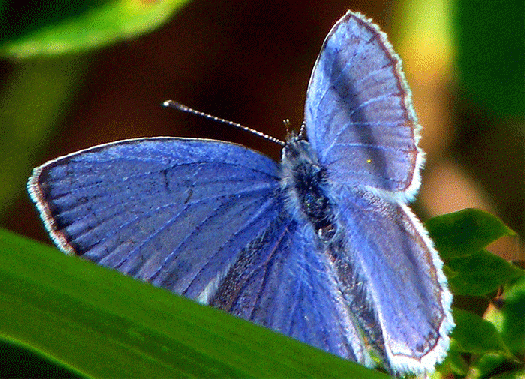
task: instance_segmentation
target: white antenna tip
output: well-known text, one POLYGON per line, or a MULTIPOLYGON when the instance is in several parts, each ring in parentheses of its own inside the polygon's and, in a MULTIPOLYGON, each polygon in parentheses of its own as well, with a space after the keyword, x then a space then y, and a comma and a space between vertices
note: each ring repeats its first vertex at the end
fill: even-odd
POLYGON ((172 100, 167 100, 163 102, 163 106, 177 109, 181 111, 190 113, 218 122, 224 123, 246 131, 270 141, 278 144, 284 147, 286 143, 274 137, 270 136, 258 131, 240 124, 211 115, 194 109, 179 103, 172 100))

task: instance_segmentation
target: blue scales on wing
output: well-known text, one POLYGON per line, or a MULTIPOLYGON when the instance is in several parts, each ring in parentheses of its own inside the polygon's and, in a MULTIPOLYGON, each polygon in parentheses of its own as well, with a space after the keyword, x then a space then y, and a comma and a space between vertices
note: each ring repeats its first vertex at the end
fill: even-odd
POLYGON ((419 127, 410 100, 410 91, 401 70, 401 62, 383 33, 361 15, 348 12, 334 27, 327 36, 313 70, 308 90, 305 111, 305 123, 309 140, 318 155, 319 163, 327 167, 330 178, 351 186, 366 186, 380 190, 397 192, 408 191, 407 197, 413 196, 419 184, 419 168, 423 156, 417 145, 419 127))
MULTIPOLYGON (((336 268, 343 288, 353 288, 357 282, 362 288, 364 309, 354 312, 364 332, 383 354, 387 364, 395 372, 411 371, 418 373, 432 370, 435 364, 443 359, 449 344, 448 333, 454 324, 449 311, 451 300, 441 268, 442 264, 424 228, 411 212, 406 204, 415 194, 419 186, 419 172, 424 156, 417 145, 419 126, 411 104, 410 91, 404 79, 400 60, 379 28, 360 15, 349 12, 338 22, 327 36, 312 73, 305 108, 305 123, 308 137, 318 165, 326 170, 325 187, 332 206, 334 224, 342 235, 341 248, 335 251, 336 268)), ((347 298, 350 306, 356 298, 355 290, 347 298)))
POLYGON ((128 140, 96 147, 56 159, 37 169, 30 183, 31 192, 45 218, 46 225, 57 243, 63 250, 75 253, 100 264, 206 303, 209 296, 246 246, 273 223, 282 210, 282 199, 279 194, 278 168, 274 161, 245 147, 216 141, 169 138, 153 138, 138 140, 128 140))
POLYGON ((356 326, 354 317, 339 289, 340 284, 328 256, 323 253, 324 245, 320 242, 310 224, 291 219, 279 220, 244 251, 226 279, 219 288, 211 304, 239 316, 275 330, 316 347, 351 360, 370 363, 368 353, 364 347, 362 336, 356 326))
POLYGON ((384 352, 390 365, 397 371, 423 372, 430 369, 436 362, 442 360, 448 348, 449 341, 447 335, 453 324, 449 309, 452 299, 451 295, 446 286, 446 279, 442 272, 442 263, 426 232, 421 224, 406 205, 389 201, 369 192, 340 187, 335 193, 336 199, 336 211, 341 227, 346 231, 344 239, 345 251, 339 258, 358 268, 358 274, 367 294, 365 303, 374 310, 384 339, 384 352))

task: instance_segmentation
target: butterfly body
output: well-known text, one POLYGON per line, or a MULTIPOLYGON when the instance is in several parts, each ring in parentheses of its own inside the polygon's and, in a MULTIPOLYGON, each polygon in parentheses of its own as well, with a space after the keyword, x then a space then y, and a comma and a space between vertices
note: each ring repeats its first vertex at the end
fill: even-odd
POLYGON ((243 146, 211 140, 164 137, 127 140, 101 145, 55 159, 35 169, 28 183, 29 190, 55 243, 62 249, 141 280, 216 307, 342 357, 373 367, 375 354, 391 372, 428 372, 445 356, 453 323, 450 312, 451 298, 439 258, 423 227, 405 203, 416 193, 423 154, 417 145, 419 128, 398 59, 383 33, 371 21, 350 11, 330 31, 312 72, 305 109, 306 135, 292 136, 283 148, 281 164, 243 146))
POLYGON ((281 166, 281 186, 287 201, 287 210, 292 218, 305 220, 322 239, 329 240, 336 232, 336 224, 334 217, 333 201, 329 197, 330 189, 325 168, 320 165, 308 141, 293 135, 283 149, 281 166))

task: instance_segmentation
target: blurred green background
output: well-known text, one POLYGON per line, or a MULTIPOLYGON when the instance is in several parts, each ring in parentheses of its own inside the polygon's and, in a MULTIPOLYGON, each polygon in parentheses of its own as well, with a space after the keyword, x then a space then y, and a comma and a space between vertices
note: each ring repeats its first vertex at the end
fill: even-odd
MULTIPOLYGON (((171 98, 205 112, 236 121, 281 139, 287 135, 282 120, 289 119, 296 129, 301 125, 305 94, 311 70, 326 33, 348 8, 371 17, 387 34, 404 63, 406 76, 412 89, 415 107, 423 128, 421 145, 428 155, 416 211, 423 219, 469 207, 481 208, 495 214, 522 236, 525 232, 525 194, 525 5, 523 0, 486 0, 314 1, 209 1, 149 0, 95 1, 4 1, 0 3, 0 226, 36 239, 50 242, 24 187, 32 169, 50 159, 92 146, 120 139, 163 135, 220 139, 240 143, 279 159, 281 147, 230 127, 161 107, 163 101, 171 98)), ((524 261, 523 242, 510 236, 499 240, 488 249, 507 259, 524 261)), ((31 353, 20 351, 23 358, 31 353)))
MULTIPOLYGON (((421 144, 428 156, 416 209, 423 219, 467 207, 476 207, 494 213, 523 236, 525 207, 524 152, 525 74, 525 12, 523 0, 483 0, 323 1, 194 1, 184 5, 171 1, 72 2, 64 3, 49 1, 15 2, 1 1, 0 72, 0 226, 36 239, 49 241, 24 186, 32 168, 50 159, 91 146, 120 139, 163 135, 220 139, 240 143, 280 159, 280 147, 232 128, 161 107, 163 101, 171 98, 205 112, 239 122, 284 140, 286 131, 281 120, 289 119, 296 129, 301 124, 305 94, 311 69, 323 40, 333 24, 348 8, 370 16, 387 34, 402 59, 423 130, 421 144)), ((504 239, 491 249, 507 259, 523 260, 523 246, 515 239, 504 239)))

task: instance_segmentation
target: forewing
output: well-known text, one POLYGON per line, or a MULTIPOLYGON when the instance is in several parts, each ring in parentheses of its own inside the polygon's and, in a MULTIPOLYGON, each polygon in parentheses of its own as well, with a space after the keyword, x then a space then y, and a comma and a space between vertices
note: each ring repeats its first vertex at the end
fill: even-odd
POLYGON ((426 370, 432 371, 436 363, 443 359, 449 346, 449 333, 453 325, 450 308, 452 298, 447 288, 446 279, 442 271, 442 263, 423 227, 406 205, 389 202, 368 192, 343 188, 337 191, 338 199, 337 211, 341 227, 345 231, 346 257, 350 264, 356 268, 364 287, 370 307, 376 311, 383 335, 386 355, 395 371, 411 371, 420 373, 426 370))
POLYGON ((277 331, 311 345, 345 358, 360 362, 368 366, 372 364, 361 335, 357 328, 351 312, 341 292, 341 287, 333 266, 322 245, 317 242, 313 229, 309 226, 278 219, 273 227, 269 228, 262 236, 242 252, 212 299, 211 304, 241 317, 277 331))
POLYGON ((51 235, 62 250, 79 255, 103 265, 195 299, 205 302, 243 249, 272 223, 281 210, 282 202, 279 191, 277 166, 272 160, 241 146, 214 141, 171 138, 153 138, 121 141, 84 150, 49 162, 35 169, 28 185, 29 192, 36 203, 51 235))
POLYGON ((312 73, 306 98, 305 119, 307 134, 321 164, 327 168, 331 180, 351 186, 369 187, 382 191, 405 193, 406 197, 413 197, 419 186, 419 167, 422 163, 423 157, 417 145, 419 127, 410 99, 410 92, 401 69, 401 62, 386 37, 377 26, 360 14, 348 12, 333 28, 326 38, 312 73))

